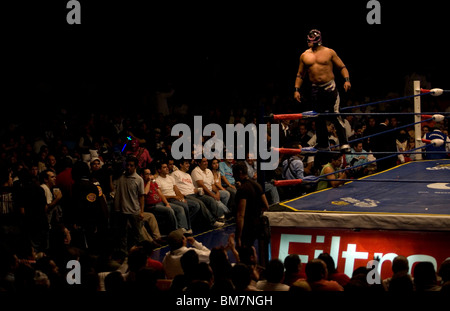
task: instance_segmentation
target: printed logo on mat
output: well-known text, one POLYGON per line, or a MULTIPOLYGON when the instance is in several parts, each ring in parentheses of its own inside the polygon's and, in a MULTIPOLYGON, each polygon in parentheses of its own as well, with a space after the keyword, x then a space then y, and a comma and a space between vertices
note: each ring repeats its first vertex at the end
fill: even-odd
POLYGON ((450 164, 439 164, 433 167, 427 167, 426 170, 450 170, 450 164))
POLYGON ((345 198, 341 198, 340 197, 341 201, 332 201, 331 203, 334 205, 347 205, 352 204, 353 206, 365 208, 377 207, 380 202, 376 200, 370 199, 359 200, 351 197, 343 197, 345 198))
POLYGON ((432 189, 443 190, 450 190, 450 183, 431 183, 433 184, 428 184, 427 187, 432 189))

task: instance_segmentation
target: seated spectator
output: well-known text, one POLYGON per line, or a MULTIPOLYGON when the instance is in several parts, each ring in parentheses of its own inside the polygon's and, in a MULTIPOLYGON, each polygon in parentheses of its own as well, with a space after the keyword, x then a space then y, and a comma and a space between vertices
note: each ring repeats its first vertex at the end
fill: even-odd
POLYGON ((293 283, 292 284, 289 289, 289 292, 295 292, 293 293, 303 292, 307 292, 311 291, 311 288, 306 279, 299 279, 293 283))
POLYGON ((228 203, 223 203, 229 206, 230 210, 234 210, 235 206, 235 198, 237 190, 236 186, 236 182, 233 176, 232 166, 234 161, 233 158, 233 153, 227 152, 224 160, 219 163, 219 169, 221 176, 222 186, 230 193, 230 197, 228 203))
POLYGON ((352 144, 351 153, 345 155, 346 160, 347 164, 351 167, 358 166, 360 166, 356 168, 351 170, 351 175, 356 178, 359 178, 367 175, 368 173, 368 166, 363 166, 363 164, 368 162, 368 155, 366 154, 354 154, 357 153, 363 153, 367 152, 363 149, 363 143, 359 141, 352 144))
POLYGON ((212 290, 216 293, 221 294, 219 293, 229 292, 234 290, 232 281, 231 280, 231 272, 232 266, 229 260, 227 252, 227 248, 222 246, 220 247, 215 247, 211 249, 210 258, 210 266, 213 272, 214 276, 214 283, 212 286, 212 290))
POLYGON ((408 273, 403 272, 399 272, 399 273, 394 274, 390 280, 389 284, 389 288, 388 291, 394 293, 400 293, 413 292, 414 290, 414 285, 413 281, 408 273))
MULTIPOLYGON (((282 175, 283 179, 291 180, 294 179, 303 179, 304 177, 304 169, 303 160, 302 162, 303 157, 300 151, 296 154, 291 156, 287 159, 285 159, 282 163, 283 169, 283 173, 282 175)), ((296 142, 291 145, 291 148, 301 150, 301 146, 297 143, 296 142)))
POLYGON ((222 203, 223 202, 227 202, 226 206, 229 202, 230 204, 231 192, 224 188, 222 184, 222 174, 219 169, 219 165, 220 163, 218 159, 212 159, 210 163, 210 167, 212 174, 213 172, 214 180, 214 184, 217 188, 220 193, 222 203))
POLYGON ((170 175, 175 179, 176 185, 180 191, 185 197, 188 202, 193 200, 192 204, 196 204, 200 207, 201 223, 202 221, 201 227, 210 229, 211 228, 216 228, 224 226, 223 222, 218 221, 221 216, 223 216, 222 209, 220 209, 215 200, 209 196, 199 195, 203 193, 203 189, 194 187, 194 184, 191 176, 188 172, 190 165, 190 160, 184 160, 180 161, 180 168, 170 175))
POLYGON ((344 273, 338 272, 336 268, 336 265, 333 258, 327 253, 321 253, 317 258, 322 260, 326 263, 327 267, 328 275, 328 280, 332 280, 338 282, 343 288, 350 280, 350 278, 344 273))
POLYGON ((157 165, 158 175, 157 179, 156 177, 156 182, 161 190, 162 194, 166 197, 167 201, 170 203, 171 207, 175 205, 181 207, 184 211, 184 216, 181 210, 176 214, 179 228, 184 228, 187 232, 192 233, 191 225, 191 221, 193 217, 194 212, 199 212, 192 210, 192 213, 188 202, 183 195, 179 190, 173 177, 168 174, 168 168, 167 163, 162 161, 157 165))
POLYGON ((264 271, 264 268, 258 264, 258 257, 256 249, 254 246, 249 247, 249 246, 244 245, 238 248, 237 256, 237 262, 244 264, 249 268, 250 274, 250 280, 249 289, 254 290, 258 290, 256 287, 257 282, 259 281, 261 272, 264 271))
POLYGON ((212 171, 208 167, 208 160, 204 157, 200 161, 198 166, 192 170, 191 175, 193 181, 196 188, 202 188, 204 192, 204 195, 208 195, 215 199, 217 203, 216 204, 222 209, 224 214, 229 214, 230 211, 226 204, 227 202, 222 201, 219 190, 217 188, 214 183, 214 177, 212 171))
POLYGON ((333 179, 329 181, 325 180, 320 180, 317 186, 317 190, 322 190, 330 187, 330 186, 334 188, 338 187, 347 181, 338 179, 347 179, 346 170, 338 173, 332 173, 338 170, 342 163, 342 155, 338 154, 331 154, 331 161, 324 165, 320 173, 320 176, 325 175, 327 179, 333 179))
POLYGON ((309 146, 308 142, 311 140, 311 136, 309 134, 308 136, 308 131, 306 125, 307 124, 300 124, 299 127, 299 135, 298 140, 299 138, 299 144, 304 147, 309 147, 309 146))
POLYGON ((344 291, 343 287, 336 282, 337 281, 332 281, 328 280, 328 274, 327 267, 324 261, 320 259, 313 259, 306 264, 305 271, 307 277, 307 281, 311 287, 312 291, 344 291))
POLYGON ((398 255, 393 259, 392 264, 392 277, 387 278, 382 280, 382 282, 383 286, 386 291, 389 291, 390 284, 391 280, 395 275, 399 275, 406 274, 412 279, 410 275, 409 274, 409 263, 406 257, 404 256, 398 255))
POLYGON ((163 263, 165 274, 168 279, 172 279, 179 274, 183 274, 183 268, 182 270, 180 259, 183 254, 190 250, 194 250, 199 257, 199 262, 204 262, 209 263, 210 250, 201 243, 197 241, 191 236, 186 238, 184 235, 184 230, 178 229, 169 233, 167 240, 169 245, 170 251, 166 253, 162 263, 163 263), (188 242, 193 247, 187 247, 188 242))
POLYGON ((421 292, 428 291, 441 291, 441 286, 437 282, 437 278, 435 269, 433 263, 429 262, 420 262, 415 265, 413 272, 415 291, 421 292))
MULTIPOLYGON (((297 154, 291 155, 282 160, 282 178, 287 180, 304 179, 304 170, 303 157, 299 151, 297 154)), ((306 186, 302 183, 295 185, 291 186, 283 187, 283 192, 289 194, 289 197, 303 195, 306 191, 306 186)), ((290 148, 301 150, 301 146, 297 142, 293 142, 290 148)))
POLYGON ((186 288, 195 278, 196 269, 199 263, 199 256, 195 250, 192 249, 187 251, 182 255, 180 259, 180 263, 183 273, 175 276, 172 281, 170 288, 171 291, 175 293, 181 293, 186 290, 186 288))
POLYGON ((211 268, 208 263, 204 262, 200 262, 196 267, 193 280, 186 286, 186 295, 196 296, 201 295, 208 295, 214 282, 214 276, 211 268))
POLYGON ((236 292, 255 291, 263 291, 259 289, 252 285, 252 277, 253 269, 247 265, 243 263, 238 263, 231 268, 231 279, 234 286, 236 292))
POLYGON ((284 263, 285 271, 285 275, 283 283, 290 286, 296 281, 300 279, 306 279, 306 275, 305 273, 300 271, 301 269, 301 260, 298 254, 291 254, 285 257, 284 263))
POLYGON ((284 266, 282 262, 278 259, 271 259, 268 264, 265 271, 265 280, 261 280, 257 282, 256 287, 264 291, 289 291, 289 285, 283 284, 284 274, 284 266))
POLYGON ((154 214, 158 222, 158 225, 162 224, 161 229, 164 233, 168 234, 170 232, 179 228, 178 219, 179 218, 183 219, 187 216, 184 213, 184 209, 179 206, 174 204, 173 206, 169 203, 164 195, 161 191, 152 174, 151 173, 150 169, 144 169, 142 172, 142 176, 144 180, 144 200, 145 206, 144 211, 149 212, 154 214))
POLYGON ((142 249, 147 256, 147 260, 146 267, 154 270, 158 279, 162 279, 165 278, 165 274, 163 266, 161 262, 157 260, 151 258, 155 248, 155 245, 148 241, 148 240, 144 240, 140 242, 139 242, 137 246, 138 247, 142 248, 142 249))

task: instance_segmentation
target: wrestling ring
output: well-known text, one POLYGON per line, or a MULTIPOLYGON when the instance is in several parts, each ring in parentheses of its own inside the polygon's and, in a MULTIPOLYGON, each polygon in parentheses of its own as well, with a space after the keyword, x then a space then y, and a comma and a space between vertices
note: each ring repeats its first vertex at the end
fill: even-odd
MULTIPOLYGON (((271 227, 271 236, 270 253, 272 258, 278 258, 283 261, 288 254, 298 253, 304 264, 324 251, 333 257, 338 271, 345 273, 351 277, 353 270, 361 266, 369 266, 368 262, 372 260, 378 261, 377 271, 381 278, 389 277, 392 273, 391 262, 396 255, 404 255, 409 259, 411 273, 415 263, 422 261, 431 261, 436 270, 445 259, 450 258, 450 160, 448 156, 448 139, 423 139, 421 125, 426 122, 441 122, 450 117, 448 112, 421 112, 421 96, 438 96, 450 92, 442 89, 421 89, 419 81, 414 81, 414 95, 374 102, 361 105, 341 108, 341 111, 356 108, 410 98, 414 100, 414 113, 367 113, 367 115, 414 115, 414 122, 383 132, 350 140, 348 144, 403 128, 414 127, 415 137, 415 147, 405 152, 352 152, 351 154, 372 154, 376 159, 359 165, 345 167, 329 174, 317 176, 307 176, 302 179, 282 180, 272 180, 273 184, 278 187, 317 183, 323 180, 333 181, 327 176, 376 163, 387 158, 396 157, 400 154, 410 153, 415 155, 416 161, 407 162, 377 173, 354 179, 341 179, 345 184, 335 188, 327 188, 284 201, 264 213, 269 219, 271 227), (422 155, 431 154, 441 155, 441 159, 423 160, 422 155), (441 147, 442 151, 430 151, 428 147, 441 147)), ((319 113, 309 111, 295 114, 279 114, 269 116, 274 120, 316 118, 326 115, 364 115, 364 113, 319 113)), ((276 148, 280 155, 300 154, 309 156, 324 153, 330 154, 342 152, 330 150, 318 150, 313 147, 298 148, 276 148)))

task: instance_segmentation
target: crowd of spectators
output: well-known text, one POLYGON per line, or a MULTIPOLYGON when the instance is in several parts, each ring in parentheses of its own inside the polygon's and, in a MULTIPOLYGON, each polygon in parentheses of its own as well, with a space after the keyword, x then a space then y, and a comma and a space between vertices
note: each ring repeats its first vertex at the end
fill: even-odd
MULTIPOLYGON (((153 274, 142 272, 152 248, 167 241, 157 234, 150 238, 151 246, 136 244, 117 250, 117 236, 110 233, 114 223, 111 219, 115 199, 117 182, 126 171, 127 155, 137 158, 136 172, 142 176, 147 168, 156 177, 161 174, 161 163, 167 163, 168 173, 178 170, 183 161, 177 163, 171 156, 171 145, 178 138, 171 135, 172 126, 181 122, 191 124, 193 115, 203 115, 203 124, 216 123, 221 125, 257 123, 261 116, 258 112, 264 107, 264 114, 306 111, 295 105, 288 94, 259 94, 246 106, 239 101, 230 107, 226 106, 192 108, 184 102, 169 100, 177 90, 169 89, 155 93, 155 100, 140 111, 117 108, 84 111, 60 107, 34 117, 6 120, 0 133, 1 203, 0 220, 2 245, 1 274, 2 290, 58 287, 67 261, 87 256, 84 260, 92 264, 82 266, 93 282, 92 289, 97 288, 97 273, 118 270, 129 275, 124 280, 133 279, 134 285, 153 274), (65 207, 73 201, 73 186, 81 188, 86 178, 101 191, 96 192, 102 199, 95 212, 71 215, 65 207), (137 268, 130 262, 135 254, 137 262, 137 268), (128 260, 128 271, 123 267, 128 260), (88 259, 95 254, 96 260, 88 259), (134 268, 136 273, 129 277, 134 268), (95 234, 99 240, 92 239, 95 234)), ((270 180, 321 176, 323 166, 332 162, 328 157, 298 155, 281 157, 277 170, 264 172, 264 187, 270 204, 316 190, 315 185, 281 189, 273 185, 270 180)), ((222 226, 225 219, 231 219, 236 188, 231 171, 233 160, 231 156, 226 159, 216 159, 205 164, 219 181, 218 199, 224 206, 221 213, 214 215, 209 225, 222 226)), ((314 118, 280 122, 280 147, 295 148, 313 146, 315 141, 314 118)), ((352 153, 377 150, 372 139, 362 138, 377 133, 377 125, 382 122, 367 114, 363 116, 345 117, 348 140, 362 139, 352 144, 352 153)), ((395 128, 410 123, 411 116, 395 118, 391 116, 386 123, 387 129, 393 130, 392 141, 395 151, 404 151, 389 166, 415 159, 415 155, 407 153, 414 145, 413 126, 395 130, 395 128)), ((332 166, 334 170, 357 165, 357 169, 349 170, 345 178, 360 177, 377 171, 375 163, 364 167, 364 163, 375 159, 377 155, 345 154, 332 166)), ((239 278, 245 275, 257 275, 256 267, 250 268, 238 261, 228 276, 239 278)), ((250 178, 258 180, 256 155, 247 154, 246 161, 250 178)), ((213 265, 201 267, 197 275, 210 276, 207 282, 211 287, 213 265)), ((332 125, 329 129, 330 149, 339 144, 332 125)), ((233 288, 247 289, 250 285, 241 279, 231 281, 233 288)), ((256 284, 254 288, 265 288, 276 277, 266 270, 266 284, 256 284)), ((410 111, 402 106, 384 105, 382 111, 410 111)), ((189 174, 202 164, 188 158, 190 162, 189 174)), ((367 113, 380 111, 365 107, 351 111, 367 113)), ((181 227, 167 229, 161 224, 163 237, 181 227)), ((266 269, 282 270, 279 263, 273 262, 266 269)), ((364 102, 350 99, 345 105, 354 106, 364 102)), ((448 124, 447 119, 441 130, 448 136, 448 124)), ((121 275, 112 274, 118 283, 122 282, 121 275)), ((185 232, 192 231, 192 226, 186 225, 185 232)), ((202 206, 193 199, 185 201, 202 206)), ((426 132, 433 123, 422 127, 426 132)), ((198 214, 206 215, 212 211, 203 211, 198 214)), ((150 235, 156 230, 149 227, 150 235)), ((87 202, 93 200, 88 193, 87 202)), ((147 216, 148 224, 154 221, 147 216)), ((305 282, 300 288, 308 288, 305 282)))

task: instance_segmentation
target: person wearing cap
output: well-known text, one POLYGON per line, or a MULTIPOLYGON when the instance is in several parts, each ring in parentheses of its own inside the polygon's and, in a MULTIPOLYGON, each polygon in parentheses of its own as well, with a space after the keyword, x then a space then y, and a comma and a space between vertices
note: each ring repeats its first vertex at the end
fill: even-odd
POLYGON ((177 229, 168 234, 167 241, 170 249, 169 253, 168 251, 162 261, 167 280, 168 279, 172 279, 178 275, 183 274, 183 271, 180 260, 184 253, 190 250, 194 250, 197 254, 199 258, 199 262, 204 262, 209 264, 210 249, 206 247, 201 243, 195 240, 193 236, 185 237, 183 229, 177 229), (192 246, 188 247, 188 243, 192 246))
MULTIPOLYGON (((340 101, 338 90, 337 91, 333 69, 335 68, 340 72, 345 81, 343 86, 346 93, 351 87, 349 73, 345 65, 334 50, 323 46, 321 33, 318 29, 313 29, 308 33, 307 40, 309 49, 301 54, 298 71, 295 81, 295 87, 294 98, 301 103, 301 97, 300 90, 306 76, 312 84, 310 98, 314 106, 315 111, 321 113, 338 113, 340 101)), ((342 152, 350 152, 343 120, 340 116, 335 115, 326 118, 320 117, 316 119, 317 148, 328 149, 328 133, 326 123, 327 119, 335 125, 342 152)))

